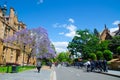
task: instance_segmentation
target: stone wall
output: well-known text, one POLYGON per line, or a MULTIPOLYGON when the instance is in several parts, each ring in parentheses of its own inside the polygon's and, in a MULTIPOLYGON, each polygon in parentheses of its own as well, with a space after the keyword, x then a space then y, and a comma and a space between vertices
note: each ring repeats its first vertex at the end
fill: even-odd
POLYGON ((117 59, 114 61, 109 62, 111 63, 109 66, 110 69, 115 70, 120 70, 120 60, 118 59, 117 59))

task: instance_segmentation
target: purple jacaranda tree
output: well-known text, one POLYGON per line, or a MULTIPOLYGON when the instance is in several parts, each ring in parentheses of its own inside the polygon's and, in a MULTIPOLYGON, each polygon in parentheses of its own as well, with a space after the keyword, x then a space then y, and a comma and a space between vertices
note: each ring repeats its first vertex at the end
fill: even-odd
MULTIPOLYGON (((28 58, 27 63, 29 63, 29 58, 30 60, 31 56, 36 56, 36 58, 49 58, 47 57, 51 58, 55 56, 55 49, 52 48, 50 40, 49 40, 47 32, 44 28, 40 27, 39 28, 31 29, 32 30, 24 29, 22 30, 17 32, 12 36, 9 37, 4 40, 4 42, 12 46, 13 45, 14 45, 20 49, 23 54, 27 54, 28 58)), ((24 55, 23 57, 23 64, 24 62, 24 55)))
POLYGON ((34 37, 34 45, 32 49, 33 49, 33 52, 31 53, 35 53, 36 57, 38 58, 42 57, 40 58, 51 58, 55 57, 56 53, 55 55, 55 49, 51 47, 53 46, 50 44, 52 44, 50 40, 49 39, 47 31, 43 28, 41 27, 34 29, 31 30, 31 37, 34 37), (46 55, 48 56, 45 56, 46 55))
MULTIPOLYGON (((46 34, 41 35, 43 36, 38 35, 39 37, 38 36, 36 40, 37 44, 37 58, 51 58, 55 57, 56 54, 54 53, 56 53, 54 48, 52 46, 50 41, 48 37, 48 34, 44 32, 46 34)), ((36 31, 36 30, 35 29, 35 31, 36 31)), ((42 30, 42 32, 43 32, 43 31, 42 30)))

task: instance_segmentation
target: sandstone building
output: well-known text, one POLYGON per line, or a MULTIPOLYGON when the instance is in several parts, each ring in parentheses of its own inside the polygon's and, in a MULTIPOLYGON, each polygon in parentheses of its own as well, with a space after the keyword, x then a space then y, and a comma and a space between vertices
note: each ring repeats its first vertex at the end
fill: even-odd
POLYGON ((114 31, 115 32, 110 32, 110 31, 106 26, 105 24, 105 28, 102 32, 100 36, 101 41, 112 39, 113 36, 120 36, 120 24, 118 24, 118 30, 114 31))
MULTIPOLYGON (((7 8, 5 7, 7 6, 4 6, 0 8, 0 64, 13 63, 17 63, 22 65, 23 63, 23 57, 24 59, 24 63, 28 62, 27 61, 27 57, 25 54, 24 56, 22 52, 20 52, 20 49, 14 46, 10 46, 9 44, 6 44, 2 41, 9 36, 12 36, 16 32, 22 29, 25 29, 26 27, 26 25, 22 22, 19 21, 17 16, 16 16, 14 8, 10 8, 9 15, 6 15, 7 8)), ((33 57, 34 58, 30 58, 30 64, 34 64, 36 59, 33 57)))

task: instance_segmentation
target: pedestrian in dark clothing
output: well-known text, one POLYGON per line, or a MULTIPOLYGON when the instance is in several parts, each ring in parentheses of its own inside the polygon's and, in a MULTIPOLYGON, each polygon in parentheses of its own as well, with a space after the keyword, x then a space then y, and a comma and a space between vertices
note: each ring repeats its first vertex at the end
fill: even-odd
POLYGON ((108 72, 107 67, 107 62, 104 58, 103 63, 103 68, 104 72, 108 72))
POLYGON ((50 68, 52 67, 52 62, 48 61, 50 62, 47 63, 50 68))
POLYGON ((38 61, 36 66, 38 71, 38 73, 39 73, 42 65, 40 61, 38 61))
POLYGON ((95 70, 99 69, 98 68, 98 64, 99 64, 97 60, 94 61, 95 66, 95 70))
POLYGON ((95 68, 95 64, 93 60, 90 61, 91 73, 95 68))
POLYGON ((102 66, 102 60, 98 60, 98 67, 101 72, 102 72, 103 67, 102 66))
POLYGON ((77 61, 77 66, 79 70, 80 67, 80 63, 81 62, 77 61))

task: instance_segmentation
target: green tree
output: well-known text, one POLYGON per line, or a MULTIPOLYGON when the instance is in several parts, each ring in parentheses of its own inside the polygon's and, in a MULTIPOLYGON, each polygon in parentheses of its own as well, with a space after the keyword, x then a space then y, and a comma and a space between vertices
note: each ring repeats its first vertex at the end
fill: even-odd
POLYGON ((97 29, 95 27, 94 32, 94 33, 98 38, 100 35, 97 29))
POLYGON ((69 58, 69 54, 66 52, 62 52, 58 54, 60 55, 57 56, 58 61, 61 62, 69 62, 67 61, 71 58, 69 58))
MULTIPOLYGON (((76 32, 76 36, 74 36, 74 37, 68 46, 68 50, 74 55, 78 52, 83 53, 84 46, 88 40, 89 38, 89 30, 85 29, 87 30, 77 30, 76 32)), ((87 54, 86 56, 88 56, 87 54)))
POLYGON ((119 59, 120 61, 120 45, 118 48, 117 46, 117 51, 119 59))
POLYGON ((71 52, 72 55, 74 55, 76 51, 75 51, 77 46, 77 42, 76 44, 72 39, 72 42, 69 42, 68 47, 67 45, 67 50, 68 48, 69 52, 71 52))
POLYGON ((109 47, 110 41, 108 40, 103 40, 105 41, 101 41, 98 46, 98 50, 103 52, 104 50, 108 50, 109 49, 108 45, 109 47))
POLYGON ((90 51, 88 52, 92 53, 93 52, 94 53, 98 50, 99 42, 100 41, 98 37, 93 34, 91 34, 91 38, 90 39, 85 46, 87 46, 88 47, 90 51))
POLYGON ((120 55, 120 45, 119 47, 118 45, 117 50, 118 55, 120 55))
POLYGON ((109 50, 104 50, 103 54, 104 58, 108 61, 112 59, 112 52, 109 50))
POLYGON ((120 46, 120 36, 114 36, 110 42, 109 47, 111 51, 115 54, 117 54, 117 47, 120 46))
POLYGON ((68 46, 69 47, 67 47, 70 52, 74 54, 78 52, 82 53, 82 57, 85 59, 87 59, 88 58, 90 53, 94 52, 95 53, 98 47, 99 42, 99 38, 88 30, 86 29, 84 30, 77 30, 76 33, 76 37, 75 35, 71 42, 70 41, 68 46))

